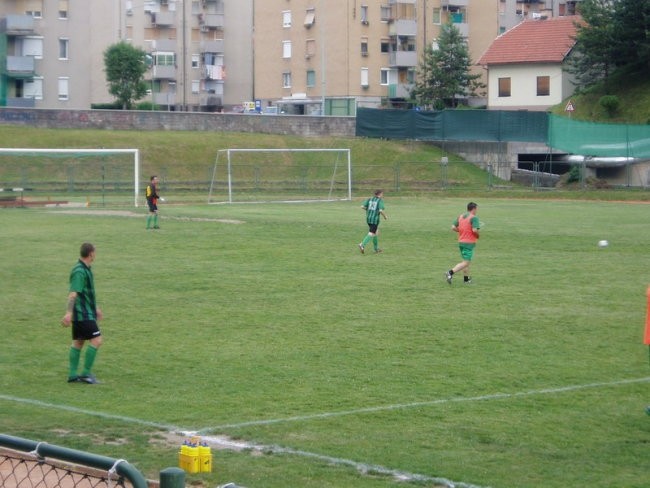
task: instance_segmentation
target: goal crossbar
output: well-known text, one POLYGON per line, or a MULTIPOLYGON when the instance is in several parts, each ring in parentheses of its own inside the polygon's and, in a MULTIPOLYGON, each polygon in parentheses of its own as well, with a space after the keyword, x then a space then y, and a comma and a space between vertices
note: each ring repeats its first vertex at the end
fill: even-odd
MULTIPOLYGON (((347 167, 347 194, 345 200, 352 200, 351 156, 351 152, 349 148, 307 148, 303 149, 289 148, 239 148, 237 149, 226 149, 218 150, 213 169, 211 182, 209 190, 208 203, 213 203, 212 199, 220 156, 225 154, 225 162, 227 175, 227 181, 228 203, 233 203, 233 183, 232 156, 239 153, 332 153, 345 154, 345 163, 347 167)), ((333 172, 331 185, 336 175, 336 164, 333 172)))
POLYGON ((134 158, 134 205, 138 208, 139 180, 139 168, 140 164, 139 157, 139 149, 73 149, 53 148, 49 149, 37 148, 0 148, 0 154, 33 155, 52 154, 59 155, 63 155, 67 154, 85 156, 116 154, 132 154, 134 158))

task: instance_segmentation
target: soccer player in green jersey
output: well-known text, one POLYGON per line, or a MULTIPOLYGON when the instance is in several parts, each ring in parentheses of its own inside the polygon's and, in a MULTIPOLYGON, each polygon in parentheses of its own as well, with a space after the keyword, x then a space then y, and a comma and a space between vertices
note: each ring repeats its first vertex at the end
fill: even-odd
POLYGON ((364 238, 362 242, 358 244, 359 250, 363 255, 365 252, 365 248, 371 239, 372 240, 375 254, 383 251, 378 246, 378 228, 380 220, 380 216, 383 216, 385 220, 387 220, 387 216, 384 210, 383 190, 376 190, 373 197, 367 199, 362 206, 366 213, 366 220, 369 228, 369 232, 364 238))
POLYGON ((72 343, 69 353, 69 372, 68 383, 80 382, 94 384, 98 382, 95 376, 91 373, 98 349, 102 343, 102 337, 97 322, 103 318, 102 310, 97 306, 94 285, 94 280, 91 266, 95 259, 96 251, 95 246, 90 243, 82 243, 80 250, 80 258, 71 271, 69 292, 66 312, 61 322, 63 326, 68 327, 72 324, 72 343), (82 373, 78 375, 78 371, 82 349, 86 341, 90 342, 85 353, 82 373))
POLYGON ((458 234, 458 243, 462 261, 446 272, 445 273, 446 282, 451 285, 454 274, 462 270, 464 275, 464 283, 468 284, 471 283, 471 277, 469 271, 476 242, 479 238, 480 221, 476 214, 478 207, 477 203, 471 202, 467 204, 467 211, 459 216, 453 223, 451 229, 458 234))

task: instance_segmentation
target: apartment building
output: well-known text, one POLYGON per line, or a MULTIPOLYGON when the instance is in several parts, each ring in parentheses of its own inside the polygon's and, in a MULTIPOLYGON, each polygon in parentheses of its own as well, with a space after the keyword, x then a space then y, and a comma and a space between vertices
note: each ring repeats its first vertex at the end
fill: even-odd
MULTIPOLYGON (((4 0, 0 1, 0 106, 87 109, 93 104, 113 102, 105 81, 103 52, 115 42, 126 41, 146 51, 152 64, 145 76, 150 92, 146 100, 169 110, 206 111, 228 110, 254 100, 260 109, 272 105, 287 113, 306 114, 354 115, 357 106, 405 107, 426 45, 435 46, 442 25, 451 21, 467 39, 471 60, 477 61, 497 36, 528 17, 572 15, 578 0, 178 0, 4 0)), ((485 75, 483 68, 474 66, 472 71, 485 75)))
MULTIPOLYGON (((414 83, 425 45, 434 45, 443 24, 451 21, 467 39, 472 59, 477 59, 498 34, 498 0, 327 0, 266 0, 255 5, 255 96, 262 101, 262 105, 277 104, 286 113, 353 115, 356 106, 405 107, 414 83)), ((475 67, 476 72, 482 73, 482 69, 475 67)))
POLYGON ((92 104, 113 102, 105 80, 103 52, 111 45, 124 40, 148 53, 152 65, 144 76, 151 90, 146 100, 169 110, 216 111, 225 106, 240 104, 252 96, 252 10, 253 0, 1 0, 0 5, 0 106, 50 108, 89 109, 92 104))

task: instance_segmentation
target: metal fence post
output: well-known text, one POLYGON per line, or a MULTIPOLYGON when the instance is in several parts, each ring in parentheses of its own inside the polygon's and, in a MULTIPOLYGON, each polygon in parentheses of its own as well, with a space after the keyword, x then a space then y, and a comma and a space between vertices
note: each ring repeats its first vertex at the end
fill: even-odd
POLYGON ((175 467, 171 467, 160 471, 160 488, 184 488, 185 484, 185 472, 183 469, 175 467))

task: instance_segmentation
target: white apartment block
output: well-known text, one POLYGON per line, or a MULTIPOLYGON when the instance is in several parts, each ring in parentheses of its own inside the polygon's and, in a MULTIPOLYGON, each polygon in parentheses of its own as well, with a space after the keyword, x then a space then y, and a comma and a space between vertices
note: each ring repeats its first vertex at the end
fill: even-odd
MULTIPOLYGON (((286 113, 342 115, 354 115, 357 106, 406 107, 425 45, 435 46, 442 25, 451 21, 467 39, 472 62, 476 61, 499 34, 531 15, 553 16, 574 14, 576 0, 126 0, 0 0, 0 106, 75 109, 88 109, 93 104, 112 103, 105 79, 103 52, 111 45, 123 40, 146 51, 153 64, 144 76, 151 91, 145 99, 166 110, 205 111, 227 110, 256 100, 259 108, 276 106, 286 113)), ((474 72, 485 74, 477 65, 474 72)))

